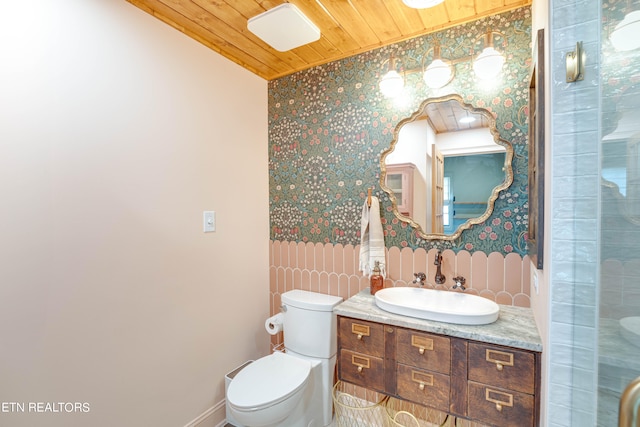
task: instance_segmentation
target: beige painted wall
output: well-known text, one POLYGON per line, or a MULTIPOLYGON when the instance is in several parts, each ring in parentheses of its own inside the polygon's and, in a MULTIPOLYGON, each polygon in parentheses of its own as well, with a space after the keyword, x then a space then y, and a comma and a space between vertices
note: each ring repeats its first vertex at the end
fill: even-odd
POLYGON ((183 426, 224 399, 223 375, 244 361, 268 353, 269 339, 262 325, 269 312, 268 256, 267 83, 122 0, 38 0, 3 4, 0 23, 0 267, 0 426, 30 426, 183 426), (28 403, 87 402, 89 413, 28 413, 28 403), (202 210, 217 211, 217 233, 202 233, 202 210), (10 402, 25 404, 25 414, 19 408, 10 402))

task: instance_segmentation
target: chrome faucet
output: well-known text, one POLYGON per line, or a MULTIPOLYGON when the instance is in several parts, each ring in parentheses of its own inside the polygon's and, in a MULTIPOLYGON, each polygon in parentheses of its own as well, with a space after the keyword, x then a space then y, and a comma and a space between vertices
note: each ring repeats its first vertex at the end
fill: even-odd
POLYGON ((414 273, 415 280, 414 278, 413 283, 418 285, 420 287, 424 286, 424 283, 426 279, 426 274, 422 272, 418 272, 420 273, 414 273))
POLYGON ((436 265, 435 283, 438 284, 444 284, 446 277, 442 274, 441 270, 442 262, 442 251, 438 250, 435 260, 434 265, 436 265))
POLYGON ((457 276, 453 278, 454 283, 455 283, 452 289, 460 289, 465 292, 466 288, 465 286, 466 280, 464 277, 460 276, 457 276))

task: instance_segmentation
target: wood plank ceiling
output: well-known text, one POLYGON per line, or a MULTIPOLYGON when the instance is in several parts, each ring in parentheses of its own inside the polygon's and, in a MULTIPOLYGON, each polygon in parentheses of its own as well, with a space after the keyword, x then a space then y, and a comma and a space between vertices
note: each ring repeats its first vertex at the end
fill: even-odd
POLYGON ((409 8, 400 0, 291 0, 321 31, 321 37, 318 41, 284 52, 280 52, 270 47, 246 28, 248 19, 285 2, 281 0, 126 0, 129 2, 245 68, 267 80, 272 80, 292 73, 404 40, 458 25, 483 17, 500 13, 531 4, 531 0, 446 0, 436 7, 421 10, 409 8))

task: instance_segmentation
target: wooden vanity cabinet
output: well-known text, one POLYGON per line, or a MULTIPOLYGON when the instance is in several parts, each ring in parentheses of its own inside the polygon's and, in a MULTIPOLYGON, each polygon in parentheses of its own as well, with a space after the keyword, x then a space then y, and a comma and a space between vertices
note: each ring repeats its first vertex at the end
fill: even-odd
POLYGON ((535 422, 536 410, 536 372, 539 376, 539 369, 536 365, 536 354, 529 352, 486 344, 469 342, 468 347, 468 370, 469 388, 468 417, 488 423, 499 425, 533 426, 535 422))
POLYGON ((346 318, 339 317, 338 331, 339 353, 338 357, 339 375, 342 380, 380 392, 385 392, 384 377, 385 342, 382 324, 346 318))
POLYGON ((338 349, 339 355, 338 376, 342 380, 401 399, 413 402, 461 417, 495 426, 533 427, 538 425, 540 376, 540 353, 440 335, 346 317, 338 315, 338 349))
POLYGON ((450 376, 451 359, 450 354, 450 338, 402 328, 396 328, 395 332, 396 348, 395 358, 396 364, 396 395, 400 398, 422 404, 445 412, 449 412, 450 376))

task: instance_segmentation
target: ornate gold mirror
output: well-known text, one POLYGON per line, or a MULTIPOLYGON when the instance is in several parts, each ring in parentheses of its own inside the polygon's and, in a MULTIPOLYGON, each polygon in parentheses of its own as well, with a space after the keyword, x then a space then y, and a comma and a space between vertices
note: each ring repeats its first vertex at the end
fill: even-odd
POLYGON ((465 230, 489 218, 499 193, 513 182, 512 162, 513 148, 509 142, 500 138, 494 117, 488 110, 465 104, 459 95, 449 95, 444 97, 427 99, 411 116, 400 121, 394 131, 394 138, 389 148, 381 155, 381 188, 390 195, 394 214, 398 219, 412 225, 423 239, 454 240, 465 230))

